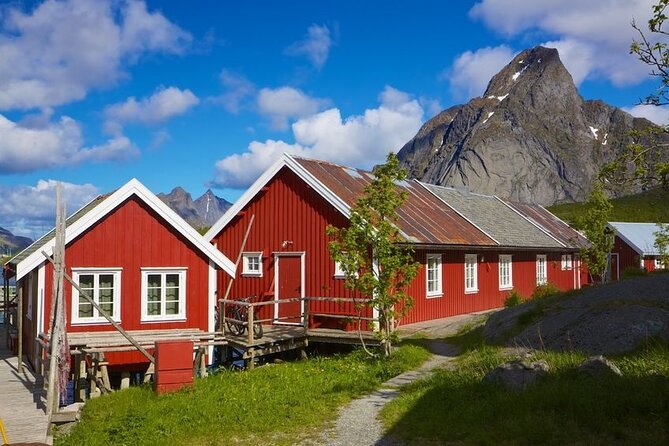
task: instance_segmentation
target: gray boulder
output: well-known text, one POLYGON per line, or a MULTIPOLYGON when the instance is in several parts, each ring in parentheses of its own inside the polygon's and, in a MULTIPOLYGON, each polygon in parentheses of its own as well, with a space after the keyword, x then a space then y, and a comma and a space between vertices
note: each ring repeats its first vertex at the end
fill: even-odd
POLYGON ((613 363, 601 355, 598 355, 587 358, 579 367, 579 372, 593 377, 597 377, 614 375, 622 377, 623 375, 619 368, 613 363))
POLYGON ((500 365, 485 375, 484 381, 489 382, 498 383, 509 389, 518 390, 523 389, 537 381, 538 379, 547 375, 550 369, 548 363, 544 360, 530 362, 526 360, 518 360, 507 362, 500 365))

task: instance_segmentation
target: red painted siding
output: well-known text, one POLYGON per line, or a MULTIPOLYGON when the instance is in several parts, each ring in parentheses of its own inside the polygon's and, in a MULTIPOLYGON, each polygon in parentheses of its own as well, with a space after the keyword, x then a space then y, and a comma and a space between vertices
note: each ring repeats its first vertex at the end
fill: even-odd
POLYGON ((614 245, 611 251, 613 253, 617 253, 619 258, 619 271, 621 275, 627 268, 631 267, 640 268, 640 257, 638 253, 619 237, 615 235, 614 245))
MULTIPOLYGON (((251 216, 255 214, 255 220, 245 248, 245 252, 263 252, 262 277, 243 277, 241 264, 231 290, 229 299, 237 299, 253 295, 259 300, 269 301, 274 299, 275 285, 275 253, 296 252, 305 254, 305 297, 353 297, 352 293, 344 287, 344 280, 334 278, 334 263, 327 248, 326 226, 330 224, 341 227, 347 224, 347 219, 287 168, 283 168, 275 177, 240 213, 212 242, 229 258, 236 259, 251 216)), ((346 314, 352 310, 351 304, 322 302, 311 306, 310 312, 346 314)), ((218 272, 218 295, 223 298, 229 278, 226 273, 218 272)), ((272 305, 262 306, 258 314, 261 319, 273 319, 274 309, 272 305)), ((336 325, 336 320, 318 319, 315 324, 336 325)))
MULTIPOLYGON (((68 274, 72 275, 72 268, 89 267, 121 267, 121 325, 125 330, 196 328, 208 331, 208 294, 209 262, 207 257, 202 254, 151 209, 134 196, 126 201, 80 236, 66 246, 65 259, 68 274), (186 267, 186 321, 141 323, 141 271, 142 267, 186 267)), ((47 263, 45 278, 45 326, 41 329, 46 332, 50 315, 53 267, 47 263)), ((68 316, 67 331, 75 332, 112 331, 112 327, 107 323, 91 325, 71 324, 68 316)), ((72 287, 66 284, 65 290, 66 312, 70 315, 72 287)), ((115 358, 144 358, 136 355, 111 354, 115 358)))
MULTIPOLYGON (((229 297, 235 299, 255 294, 265 300, 273 300, 275 287, 274 265, 276 252, 305 252, 305 296, 351 297, 351 292, 345 288, 343 280, 334 278, 334 264, 327 249, 326 227, 329 223, 341 227, 347 224, 348 220, 288 169, 284 168, 268 184, 212 241, 230 258, 236 258, 251 215, 255 215, 255 221, 245 248, 245 252, 263 252, 263 277, 245 277, 238 272, 229 297)), ((415 304, 401 323, 410 323, 500 307, 509 291, 499 291, 498 255, 501 251, 474 248, 466 250, 442 250, 442 297, 426 298, 425 258, 428 253, 437 253, 441 251, 417 250, 414 257, 422 265, 409 290, 415 304), (464 293, 464 254, 478 254, 478 292, 471 294, 464 293)), ((512 255, 513 286, 522 296, 529 297, 536 286, 536 252, 520 251, 503 251, 512 255)), ((548 280, 562 290, 572 289, 577 281, 577 270, 561 270, 561 253, 547 253, 547 268, 548 280)), ((352 314, 350 305, 331 303, 318 303, 310 308, 310 313, 352 314)), ((219 272, 218 293, 221 298, 227 287, 228 277, 219 272)), ((261 319, 273 318, 273 306, 266 306, 260 313, 261 319)), ((329 323, 324 319, 309 322, 316 325, 329 323)))

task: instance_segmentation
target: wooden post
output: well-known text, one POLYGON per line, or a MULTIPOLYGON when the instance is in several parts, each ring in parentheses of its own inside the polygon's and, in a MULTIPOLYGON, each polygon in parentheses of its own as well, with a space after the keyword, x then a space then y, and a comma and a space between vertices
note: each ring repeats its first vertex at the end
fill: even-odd
POLYGON ((80 402, 85 401, 86 397, 86 363, 84 359, 84 355, 80 352, 75 355, 75 401, 80 402))
POLYGON ((3 295, 4 303, 3 310, 4 314, 3 323, 4 321, 5 338, 8 342, 9 338, 9 279, 7 276, 7 269, 3 269, 4 286, 4 290, 3 295))
MULTIPOLYGON (((250 219, 249 224, 246 231, 235 263, 235 267, 234 271, 236 276, 237 269, 242 258, 243 252, 255 218, 255 214, 253 214, 250 219)), ((219 300, 219 319, 221 322, 221 332, 224 336, 224 331, 225 313, 224 315, 225 306, 224 302, 219 300)), ((228 299, 231 288, 235 278, 233 275, 229 280, 224 297, 223 296, 223 301, 228 299)))
POLYGON ((17 371, 22 374, 23 370, 23 287, 18 288, 18 307, 17 311, 18 327, 18 334, 17 332, 18 340, 18 366, 17 371))
POLYGON ((126 389, 130 387, 130 373, 128 372, 122 372, 121 374, 121 378, 120 389, 126 389))
POLYGON ((304 305, 303 324, 304 330, 305 336, 307 332, 309 327, 309 299, 305 297, 304 300, 304 305))
POLYGON ((252 304, 248 303, 247 310, 247 338, 249 346, 252 346, 254 341, 253 322, 254 324, 254 309, 252 304))

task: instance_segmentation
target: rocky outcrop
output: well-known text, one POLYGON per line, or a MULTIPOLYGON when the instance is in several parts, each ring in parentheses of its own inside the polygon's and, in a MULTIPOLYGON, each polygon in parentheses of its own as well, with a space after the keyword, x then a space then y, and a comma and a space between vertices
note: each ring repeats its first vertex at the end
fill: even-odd
POLYGON ((602 355, 598 355, 587 358, 579 367, 578 371, 583 374, 596 378, 614 375, 622 377, 623 375, 619 368, 614 363, 610 361, 602 355))
POLYGON ((557 50, 541 47, 520 52, 509 64, 491 79, 483 97, 472 99, 469 103, 449 108, 425 123, 416 136, 400 150, 398 156, 412 177, 438 185, 467 186, 470 190, 516 200, 546 205, 585 199, 601 166, 615 157, 630 141, 628 134, 629 130, 645 128, 654 124, 599 101, 586 101, 579 95, 571 76, 562 63, 557 50))
POLYGON ((521 346, 540 350, 547 349, 557 351, 579 351, 590 355, 621 354, 637 349, 651 339, 669 340, 669 273, 661 273, 642 277, 631 278, 620 282, 585 289, 576 294, 538 299, 492 314, 484 328, 484 336, 487 342, 506 345, 510 347, 521 346))
POLYGON ((518 359, 501 364, 486 374, 483 381, 501 384, 505 388, 517 390, 523 389, 533 384, 539 379, 548 375, 550 368, 546 360, 532 361, 518 359))
POLYGON ((166 203, 192 226, 198 229, 212 226, 225 212, 232 204, 213 194, 212 190, 207 190, 202 196, 195 200, 193 200, 190 194, 181 187, 176 187, 168 194, 159 193, 158 197, 166 203))

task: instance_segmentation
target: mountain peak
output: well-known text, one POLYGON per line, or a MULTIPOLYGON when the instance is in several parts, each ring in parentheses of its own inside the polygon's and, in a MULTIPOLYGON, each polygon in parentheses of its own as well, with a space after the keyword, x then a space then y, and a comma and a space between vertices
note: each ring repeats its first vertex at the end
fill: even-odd
POLYGON ((216 196, 209 188, 202 196, 193 201, 191 194, 186 191, 177 185, 169 194, 158 194, 158 197, 162 200, 190 224, 197 229, 213 225, 231 205, 228 201, 216 196))
POLYGON ((398 156, 412 177, 437 185, 468 186, 472 191, 497 195, 501 197, 547 205, 559 202, 580 201, 586 197, 601 166, 615 158, 630 141, 629 131, 653 125, 647 120, 633 117, 624 111, 599 101, 584 101, 578 92, 571 76, 562 63, 557 50, 539 46, 521 52, 491 79, 483 97, 475 98, 467 103, 451 107, 425 123, 416 136, 400 149, 398 156))

